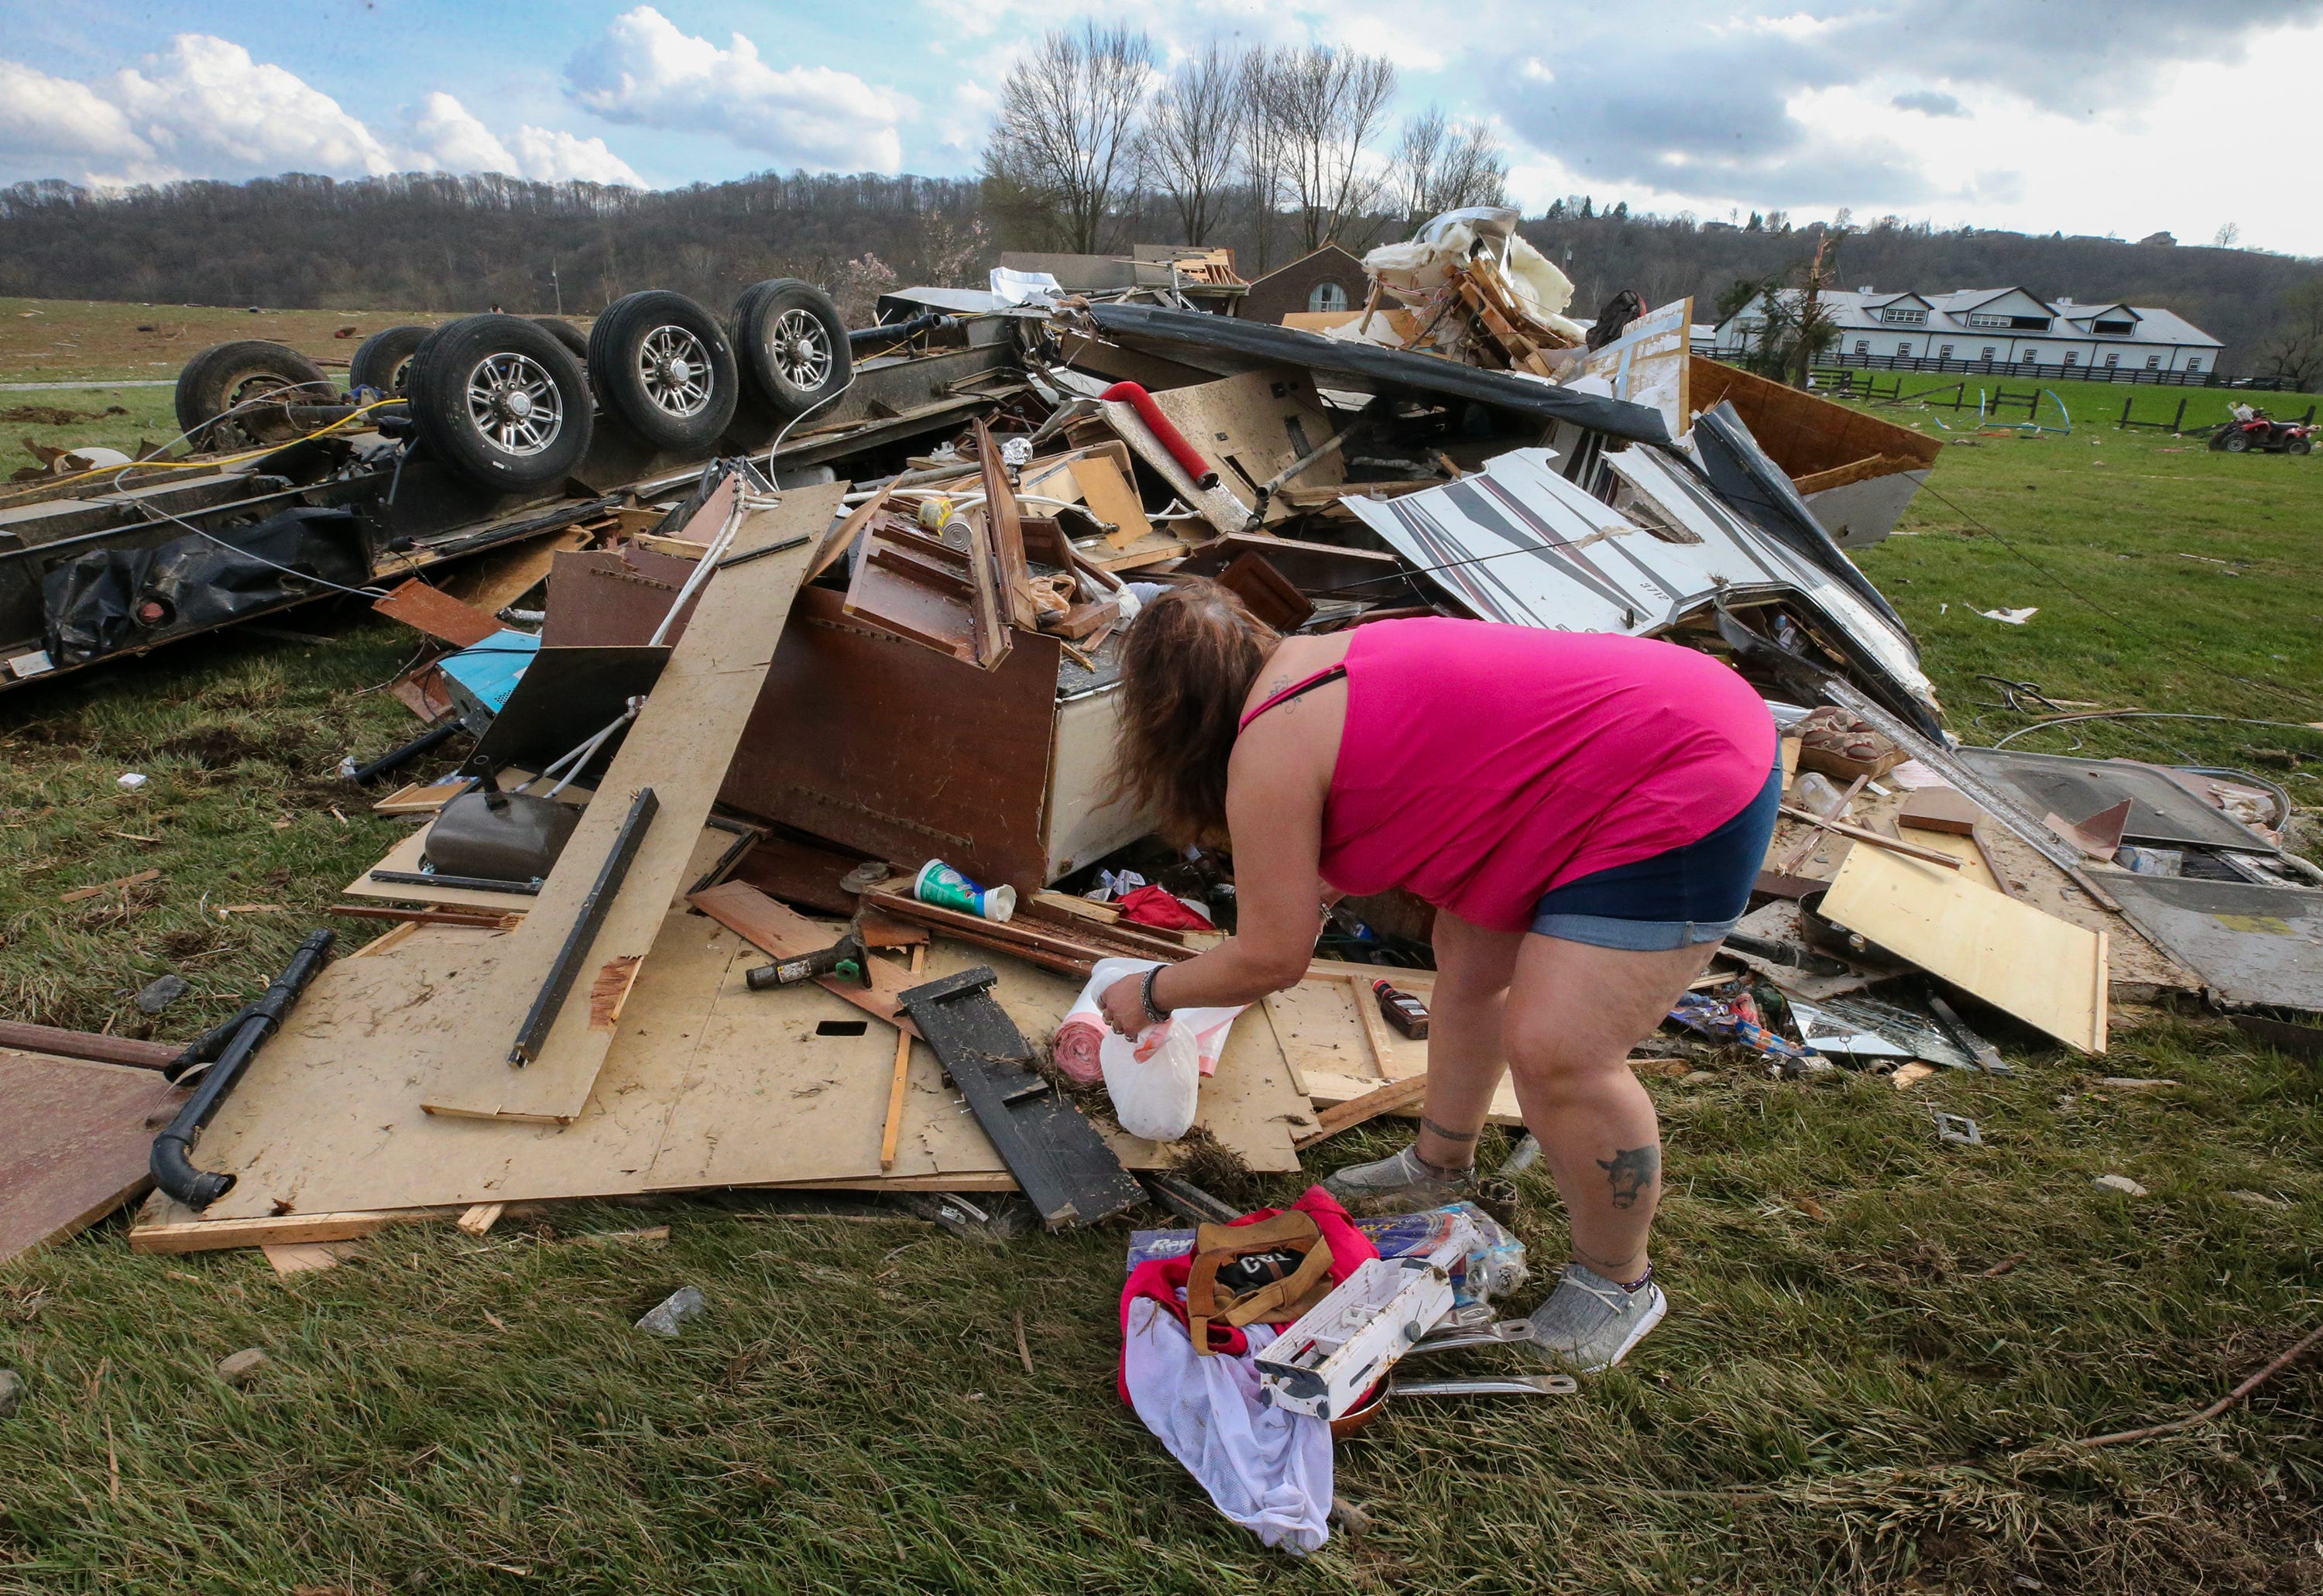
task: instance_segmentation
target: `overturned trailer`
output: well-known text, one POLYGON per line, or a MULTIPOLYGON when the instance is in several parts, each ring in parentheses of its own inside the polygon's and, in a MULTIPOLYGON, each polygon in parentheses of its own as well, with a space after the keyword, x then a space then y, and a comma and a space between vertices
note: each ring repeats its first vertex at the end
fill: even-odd
POLYGON ((574 528, 611 529, 620 509, 678 500, 718 456, 751 455, 778 481, 811 481, 888 470, 917 443, 1005 403, 1024 384, 1005 328, 930 316, 849 334, 827 296, 805 284, 781 279, 747 289, 724 325, 681 296, 652 290, 615 302, 585 338, 571 325, 492 315, 379 333, 358 353, 345 393, 294 350, 253 340, 217 346, 189 360, 178 381, 178 417, 193 454, 70 473, 0 491, 0 689, 41 680, 344 592, 372 590, 469 557, 574 528))

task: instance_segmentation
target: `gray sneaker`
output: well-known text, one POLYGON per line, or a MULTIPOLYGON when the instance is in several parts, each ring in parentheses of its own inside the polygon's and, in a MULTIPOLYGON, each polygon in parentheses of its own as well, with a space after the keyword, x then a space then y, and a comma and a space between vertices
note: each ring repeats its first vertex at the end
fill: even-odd
POLYGON ((1567 1264, 1556 1291, 1529 1316, 1534 1330, 1532 1344, 1539 1356, 1555 1365, 1591 1374, 1614 1367, 1665 1316, 1667 1306, 1663 1291, 1649 1279, 1633 1292, 1574 1261, 1567 1264))
POLYGON ((1323 1188, 1356 1215, 1381 1215, 1412 1212, 1439 1207, 1474 1195, 1477 1182, 1473 1167, 1447 1173, 1419 1160, 1415 1147, 1409 1146, 1391 1158, 1339 1170, 1322 1182, 1323 1188))

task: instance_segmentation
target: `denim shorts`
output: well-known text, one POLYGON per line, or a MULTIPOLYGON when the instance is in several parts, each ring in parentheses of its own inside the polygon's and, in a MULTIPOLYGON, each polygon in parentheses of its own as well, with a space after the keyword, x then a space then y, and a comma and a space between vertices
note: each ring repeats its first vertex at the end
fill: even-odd
POLYGON ((1663 951, 1722 940, 1745 912, 1776 825, 1784 784, 1779 766, 1769 775, 1762 792, 1732 818, 1699 839, 1646 858, 1590 874, 1551 890, 1538 901, 1530 930, 1535 933, 1619 950, 1663 951))

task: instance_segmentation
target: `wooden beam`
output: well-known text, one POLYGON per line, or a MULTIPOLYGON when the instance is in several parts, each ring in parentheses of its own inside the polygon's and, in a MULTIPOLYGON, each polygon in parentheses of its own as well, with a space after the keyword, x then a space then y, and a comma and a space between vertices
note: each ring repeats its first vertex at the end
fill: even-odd
POLYGON ((160 1069, 175 1061, 182 1050, 180 1047, 128 1038, 85 1032, 23 1023, 0 1021, 0 1048, 149 1069, 160 1069))

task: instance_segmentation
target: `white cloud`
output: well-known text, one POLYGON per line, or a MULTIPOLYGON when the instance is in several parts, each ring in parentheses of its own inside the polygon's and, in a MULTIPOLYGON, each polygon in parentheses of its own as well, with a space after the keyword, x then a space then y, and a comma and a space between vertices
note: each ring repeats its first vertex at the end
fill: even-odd
POLYGON ((427 94, 409 123, 411 152, 428 167, 456 172, 489 171, 546 181, 582 181, 645 187, 644 179, 599 138, 581 139, 568 133, 524 124, 507 142, 501 140, 454 96, 439 91, 427 94))
POLYGON ((332 99, 280 67, 257 62, 242 45, 211 35, 180 34, 162 54, 147 58, 144 71, 124 68, 101 92, 121 109, 132 127, 156 152, 157 165, 206 176, 241 177, 298 170, 354 175, 379 175, 397 170, 393 154, 372 131, 332 99))
POLYGON ((526 124, 504 140, 445 92, 426 94, 398 139, 377 131, 281 66, 257 61, 243 46, 212 35, 188 33, 133 67, 85 84, 0 59, 0 179, 59 176, 106 188, 192 177, 237 179, 298 170, 348 178, 405 170, 491 171, 549 181, 581 180, 645 187, 644 179, 601 140, 526 124))
POLYGON ((901 167, 900 124, 914 109, 904 97, 831 67, 770 67, 751 40, 737 32, 725 50, 702 38, 685 34, 651 5, 640 5, 615 19, 602 37, 576 52, 565 69, 571 95, 579 105, 611 122, 719 135, 781 161, 815 169, 896 170, 901 167))
POLYGON ((52 77, 13 61, 0 60, 0 150, 30 154, 83 155, 118 161, 141 161, 152 158, 152 148, 137 136, 119 106, 101 97, 86 85, 52 77))

